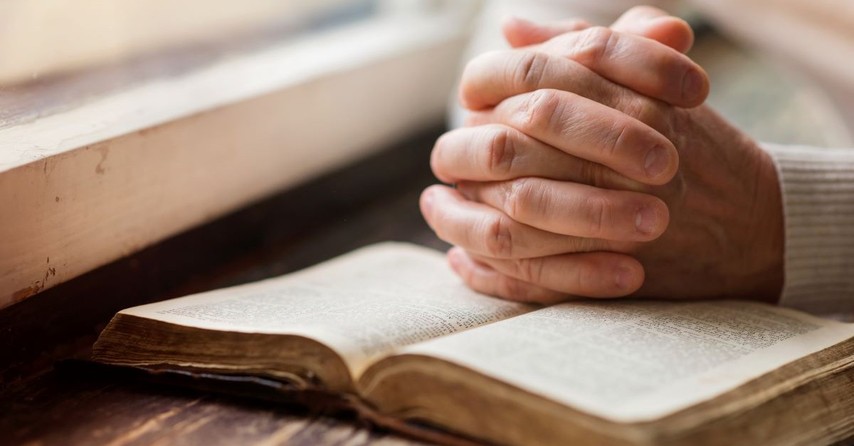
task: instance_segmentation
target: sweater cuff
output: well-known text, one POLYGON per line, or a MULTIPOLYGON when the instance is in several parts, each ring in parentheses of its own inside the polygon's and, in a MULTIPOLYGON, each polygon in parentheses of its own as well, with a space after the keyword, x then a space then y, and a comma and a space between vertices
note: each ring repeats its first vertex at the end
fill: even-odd
POLYGON ((785 224, 785 281, 780 304, 815 313, 833 314, 851 310, 854 306, 854 149, 826 149, 765 144, 763 148, 773 157, 780 178, 783 201, 785 224))

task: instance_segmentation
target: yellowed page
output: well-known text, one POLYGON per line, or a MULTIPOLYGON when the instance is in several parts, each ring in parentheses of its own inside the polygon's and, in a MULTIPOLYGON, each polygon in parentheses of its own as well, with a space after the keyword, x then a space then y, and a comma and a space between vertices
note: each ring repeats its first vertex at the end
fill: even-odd
POLYGON ((187 326, 228 331, 303 335, 323 342, 342 356, 356 376, 372 359, 384 355, 396 348, 486 324, 530 311, 530 307, 478 294, 467 289, 448 268, 442 254, 434 250, 401 243, 383 243, 362 249, 291 275, 127 309, 123 313, 187 326))
POLYGON ((586 301, 569 303, 539 310, 499 323, 405 348, 404 352, 425 354, 447 359, 558 402, 619 422, 634 422, 655 419, 711 398, 796 359, 854 336, 854 325, 820 319, 795 311, 758 303, 731 301, 677 303, 645 301, 586 301))

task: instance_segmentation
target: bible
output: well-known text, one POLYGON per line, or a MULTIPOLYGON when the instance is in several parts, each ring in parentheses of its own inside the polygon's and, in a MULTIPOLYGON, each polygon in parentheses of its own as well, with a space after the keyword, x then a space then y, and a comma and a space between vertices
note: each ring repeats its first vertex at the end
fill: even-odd
POLYGON ((545 308, 497 299, 470 291, 448 268, 441 253, 413 245, 388 242, 367 247, 298 272, 280 277, 122 310, 110 321, 93 348, 93 360, 114 366, 263 379, 283 383, 295 391, 339 395, 382 420, 397 420, 385 426, 424 426, 464 438, 498 444, 786 444, 827 443, 851 438, 854 433, 854 326, 767 304, 739 301, 574 300, 545 308))

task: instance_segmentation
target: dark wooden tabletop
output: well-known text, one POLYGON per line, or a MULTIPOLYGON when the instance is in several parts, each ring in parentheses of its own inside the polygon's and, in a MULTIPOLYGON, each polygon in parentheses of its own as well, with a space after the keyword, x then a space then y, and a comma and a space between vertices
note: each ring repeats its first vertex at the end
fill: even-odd
POLYGON ((356 420, 308 412, 305 408, 252 401, 164 386, 81 368, 62 366, 64 360, 86 357, 97 334, 116 311, 131 306, 291 272, 368 244, 385 240, 404 240, 444 249, 444 245, 429 230, 418 212, 417 197, 423 187, 435 181, 429 171, 429 151, 438 133, 437 129, 370 158, 171 239, 57 287, 0 312, 0 444, 77 445, 188 444, 311 445, 320 443, 348 445, 369 444, 407 445, 420 443, 360 426, 356 420))

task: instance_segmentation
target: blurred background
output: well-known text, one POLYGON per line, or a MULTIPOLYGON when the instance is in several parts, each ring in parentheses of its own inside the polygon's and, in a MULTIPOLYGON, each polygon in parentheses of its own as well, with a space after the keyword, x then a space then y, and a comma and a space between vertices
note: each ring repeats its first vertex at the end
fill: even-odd
MULTIPOLYGON (((835 146, 850 144, 854 109, 852 22, 854 17, 851 2, 786 0, 711 1, 633 0, 456 0, 244 0, 239 2, 195 0, 152 1, 140 0, 42 0, 5 0, 0 6, 0 125, 44 115, 115 90, 158 77, 174 75, 283 42, 295 43, 371 21, 392 20, 408 25, 374 30, 377 38, 392 44, 398 40, 402 53, 424 50, 416 45, 405 48, 413 33, 434 34, 456 42, 461 53, 446 52, 446 60, 434 58, 429 75, 445 81, 435 83, 432 97, 450 97, 450 82, 464 60, 483 50, 503 47, 497 27, 502 17, 511 14, 541 20, 581 17, 605 25, 634 4, 652 3, 689 19, 699 32, 698 44, 692 54, 712 75, 714 88, 710 102, 761 140, 835 146)), ((334 57, 332 53, 317 51, 315 59, 334 57)), ((413 82, 409 88, 423 91, 424 86, 413 82)), ((437 107, 436 103, 419 102, 420 107, 437 107)), ((339 39, 347 40, 347 31, 340 33, 339 39)), ((363 48, 367 59, 372 48, 363 48)), ((385 94, 379 86, 376 96, 385 94)))
MULTIPOLYGON (((9 0, 0 3, 0 126, 19 123, 71 108, 117 91, 155 80, 191 74, 212 66, 278 48, 277 68, 294 72, 313 70, 317 76, 343 68, 335 47, 352 48, 357 40, 357 54, 348 54, 351 63, 367 65, 373 60, 422 52, 454 40, 461 46, 461 33, 468 19, 475 14, 476 2, 465 0, 454 2, 427 0, 260 0, 227 1, 181 0, 170 1, 116 0, 45 1, 9 0), (310 57, 286 49, 298 49, 310 46, 310 57)), ((447 61, 440 58, 433 64, 441 79, 450 79, 447 61)), ((248 78, 235 72, 230 80, 235 84, 251 82, 255 76, 248 78)), ((251 92, 237 99, 267 92, 271 89, 251 92)), ((453 59, 456 66, 457 55, 448 54, 444 59, 453 59)))

